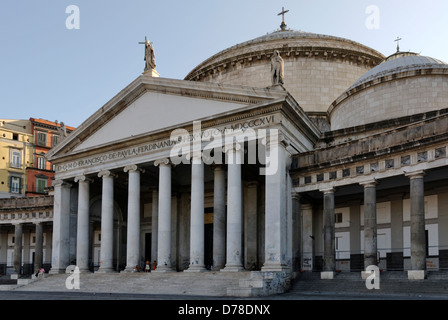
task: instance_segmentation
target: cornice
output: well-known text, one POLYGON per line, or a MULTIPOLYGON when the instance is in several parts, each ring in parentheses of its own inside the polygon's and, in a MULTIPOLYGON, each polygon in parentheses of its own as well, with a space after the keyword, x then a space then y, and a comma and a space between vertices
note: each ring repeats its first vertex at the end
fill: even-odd
POLYGON ((441 75, 448 76, 448 68, 433 68, 431 67, 427 68, 423 67, 423 68, 415 70, 408 70, 394 73, 382 76, 380 75, 375 78, 360 84, 346 91, 337 98, 330 106, 327 112, 327 116, 331 119, 332 114, 339 105, 344 101, 350 97, 355 95, 367 89, 375 87, 375 86, 394 81, 397 81, 412 77, 433 76, 441 75))
POLYGON ((242 65, 249 64, 260 64, 269 62, 274 50, 278 50, 285 62, 297 58, 310 58, 325 60, 325 61, 332 60, 347 61, 360 65, 364 65, 369 68, 373 68, 384 60, 370 54, 353 50, 339 48, 303 46, 285 47, 274 47, 267 49, 253 51, 222 59, 215 59, 218 61, 207 64, 201 64, 190 72, 185 78, 185 80, 198 81, 212 75, 222 73, 230 72, 235 69, 237 64, 242 65))

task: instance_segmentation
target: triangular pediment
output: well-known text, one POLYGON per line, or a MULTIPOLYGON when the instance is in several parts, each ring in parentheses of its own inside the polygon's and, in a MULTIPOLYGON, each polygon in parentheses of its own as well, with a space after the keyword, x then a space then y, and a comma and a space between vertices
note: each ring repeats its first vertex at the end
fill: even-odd
POLYGON ((116 143, 128 138, 142 135, 148 133, 158 131, 166 128, 170 128, 199 119, 206 118, 218 114, 234 110, 240 108, 242 104, 185 97, 153 92, 146 92, 102 127, 100 128, 74 149, 75 152, 111 143, 116 143))
POLYGON ((287 92, 281 88, 272 89, 268 88, 262 89, 226 86, 215 84, 141 76, 123 90, 91 116, 80 126, 47 154, 47 159, 52 160, 70 154, 80 153, 112 144, 121 143, 147 135, 173 129, 190 124, 196 120, 207 120, 217 118, 242 111, 246 108, 271 101, 285 98, 287 92))

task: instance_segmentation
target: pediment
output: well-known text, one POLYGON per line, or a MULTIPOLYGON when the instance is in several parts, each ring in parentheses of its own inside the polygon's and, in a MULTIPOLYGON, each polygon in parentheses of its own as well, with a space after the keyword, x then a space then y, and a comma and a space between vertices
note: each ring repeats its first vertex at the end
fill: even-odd
POLYGON ((208 117, 241 108, 242 104, 185 97, 153 92, 146 92, 112 119, 105 125, 100 128, 92 135, 74 149, 75 152, 100 146, 107 144, 120 142, 131 137, 134 137, 168 128, 174 128, 179 125, 208 117))
POLYGON ((80 126, 47 154, 47 158, 51 160, 71 154, 75 154, 113 144, 120 143, 136 138, 167 130, 172 130, 181 126, 190 124, 196 120, 205 120, 241 111, 250 106, 286 97, 286 91, 282 90, 259 89, 227 86, 189 81, 147 77, 141 76, 118 94, 90 117, 80 126))

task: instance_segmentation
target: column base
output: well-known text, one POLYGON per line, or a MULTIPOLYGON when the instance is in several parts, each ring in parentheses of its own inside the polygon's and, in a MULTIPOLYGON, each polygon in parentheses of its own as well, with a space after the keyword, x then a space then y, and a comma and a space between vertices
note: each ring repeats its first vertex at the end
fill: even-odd
POLYGON ((334 271, 325 271, 321 272, 321 279, 334 279, 335 273, 334 271))
POLYGON ((238 265, 234 266, 225 266, 222 270, 221 268, 220 272, 239 272, 244 271, 244 268, 241 266, 237 266, 238 265))
POLYGON ((427 270, 408 270, 408 279, 411 280, 421 280, 426 279, 427 272, 425 271, 427 270))
POLYGON ((265 264, 267 265, 263 265, 263 268, 262 266, 261 271, 266 272, 281 272, 288 271, 289 269, 288 267, 280 264, 265 264))
POLYGON ((206 272, 207 270, 204 265, 200 266, 202 265, 192 265, 187 269, 182 272, 193 272, 191 273, 198 272, 206 272))
POLYGON ((156 270, 152 270, 151 272, 161 273, 174 272, 175 272, 175 270, 171 268, 167 267, 157 267, 156 270))
POLYGON ((125 269, 120 272, 121 273, 128 273, 137 272, 135 271, 134 270, 135 267, 126 267, 125 269))
POLYGON ((223 266, 215 266, 210 269, 213 271, 219 271, 223 269, 225 267, 223 266))
POLYGON ((48 274, 65 274, 66 272, 66 268, 62 269, 53 268, 49 270, 48 274))
POLYGON ((112 268, 101 268, 101 267, 94 273, 100 273, 98 274, 105 273, 116 273, 116 271, 112 268))
POLYGON ((361 271, 361 279, 366 280, 367 278, 373 274, 375 273, 373 272, 361 271))
POLYGON ((78 267, 79 274, 80 273, 85 273, 83 274, 89 273, 93 273, 87 268, 80 268, 78 267))

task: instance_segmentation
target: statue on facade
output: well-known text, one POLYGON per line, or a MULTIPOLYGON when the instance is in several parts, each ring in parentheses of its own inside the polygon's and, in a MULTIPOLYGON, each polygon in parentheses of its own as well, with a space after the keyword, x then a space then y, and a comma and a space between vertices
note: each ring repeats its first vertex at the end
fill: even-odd
POLYGON ((154 48, 152 44, 149 40, 145 39, 145 60, 146 62, 145 71, 149 70, 154 69, 156 68, 154 48))
MULTIPOLYGON (((67 130, 65 125, 64 122, 60 122, 60 126, 57 126, 57 128, 60 138, 62 138, 62 139, 66 137, 67 137, 67 130)), ((58 125, 58 121, 57 120, 55 121, 56 125, 58 125)))
POLYGON ((271 59, 271 67, 272 83, 273 85, 284 84, 284 62, 281 56, 280 55, 278 50, 275 50, 274 53, 273 57, 271 59))

